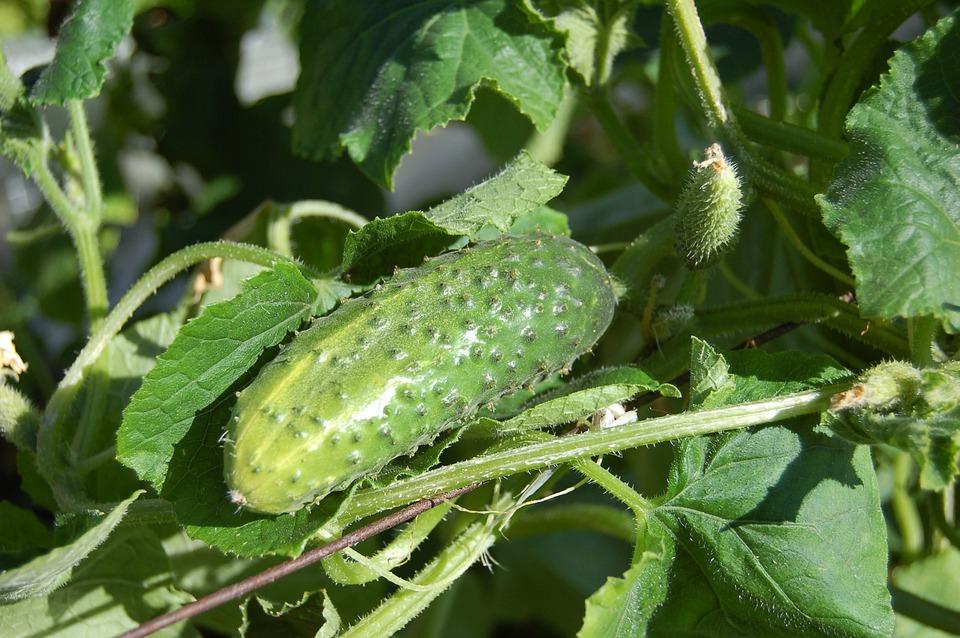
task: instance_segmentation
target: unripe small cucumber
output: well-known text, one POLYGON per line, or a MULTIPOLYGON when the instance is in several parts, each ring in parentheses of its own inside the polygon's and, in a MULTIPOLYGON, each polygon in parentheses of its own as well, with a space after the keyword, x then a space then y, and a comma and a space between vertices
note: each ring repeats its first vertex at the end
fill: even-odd
POLYGON ((303 331, 240 393, 228 430, 225 448, 225 474, 232 501, 256 512, 271 513, 291 512, 380 469, 391 460, 433 440, 442 431, 465 421, 482 405, 567 366, 600 338, 612 319, 616 301, 608 274, 595 254, 568 238, 532 236, 489 241, 433 259, 418 268, 399 271, 390 281, 364 296, 347 302, 303 331))
POLYGON ((742 187, 735 167, 724 155, 720 146, 714 144, 705 150, 704 161, 695 163, 693 173, 681 192, 676 205, 675 227, 676 251, 689 269, 696 270, 705 268, 717 262, 735 243, 741 216, 742 198, 742 187))

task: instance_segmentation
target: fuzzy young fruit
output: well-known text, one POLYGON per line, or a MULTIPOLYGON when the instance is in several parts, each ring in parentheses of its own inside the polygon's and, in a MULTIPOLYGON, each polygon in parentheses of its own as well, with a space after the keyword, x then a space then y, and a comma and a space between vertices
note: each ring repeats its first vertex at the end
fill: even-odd
POLYGON ((609 277, 600 261, 586 247, 566 238, 534 236, 486 242, 430 260, 419 268, 399 271, 391 280, 365 296, 351 300, 298 335, 239 396, 225 441, 225 473, 232 500, 256 512, 271 513, 291 512, 380 469, 391 460, 433 440, 442 431, 464 421, 481 406, 570 364, 598 340, 610 323, 616 302, 609 277))
POLYGON ((679 196, 675 218, 676 252, 691 270, 703 269, 713 264, 735 243, 741 214, 742 194, 740 180, 734 165, 727 160, 718 144, 714 144, 705 150, 704 161, 695 163, 692 175, 679 196))

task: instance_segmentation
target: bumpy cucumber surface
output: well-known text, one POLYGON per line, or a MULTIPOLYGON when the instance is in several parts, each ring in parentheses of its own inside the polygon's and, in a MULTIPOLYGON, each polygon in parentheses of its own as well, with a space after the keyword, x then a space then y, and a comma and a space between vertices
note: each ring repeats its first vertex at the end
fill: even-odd
POLYGON ((564 367, 590 348, 609 326, 616 302, 609 277, 600 261, 586 247, 566 238, 535 236, 486 242, 432 259, 420 267, 398 272, 390 281, 364 296, 349 301, 296 336, 238 397, 225 445, 225 474, 232 501, 262 513, 291 512, 382 467, 391 460, 433 440, 442 431, 463 422, 482 405, 564 367))

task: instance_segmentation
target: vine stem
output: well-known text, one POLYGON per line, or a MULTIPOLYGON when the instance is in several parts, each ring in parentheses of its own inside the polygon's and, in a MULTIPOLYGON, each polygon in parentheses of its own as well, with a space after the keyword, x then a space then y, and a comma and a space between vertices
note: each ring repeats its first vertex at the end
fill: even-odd
POLYGON ((849 145, 841 140, 828 137, 811 129, 791 123, 777 121, 736 105, 734 109, 741 127, 747 137, 753 141, 785 151, 835 163, 843 159, 849 152, 849 145))
POLYGON ((809 183, 773 164, 754 152, 739 125, 726 97, 720 77, 710 51, 699 15, 693 0, 667 0, 666 4, 677 30, 678 36, 687 58, 700 99, 702 109, 709 123, 723 143, 731 147, 747 177, 756 189, 762 193, 781 200, 805 214, 816 217, 820 214, 813 197, 817 193, 809 183))
POLYGON ((778 203, 768 198, 764 198, 764 202, 780 228, 795 249, 811 264, 848 287, 856 287, 854 278, 841 271, 820 258, 806 245, 780 209, 778 203))
POLYGON ((102 258, 100 254, 98 239, 99 223, 97 219, 79 214, 67 197, 50 170, 45 158, 38 162, 33 174, 33 178, 43 196, 69 233, 77 251, 91 332, 96 330, 107 309, 108 301, 102 258))
POLYGON ((133 287, 125 294, 106 318, 103 324, 91 337, 69 368, 48 405, 46 412, 47 417, 55 416, 63 400, 57 401, 57 394, 77 385, 82 376, 83 370, 97 359, 109 341, 117 335, 136 310, 163 285, 184 270, 204 261, 217 257, 240 260, 270 268, 280 261, 293 261, 266 249, 242 243, 220 241, 199 243, 180 250, 163 259, 141 277, 133 287))
POLYGON ((653 505, 623 480, 593 460, 585 460, 576 464, 575 469, 585 477, 589 479, 632 510, 638 518, 645 519, 655 509, 653 505))
POLYGON ((908 345, 905 337, 893 328, 860 317, 857 306, 832 296, 820 294, 800 294, 749 301, 697 310, 698 329, 706 337, 741 331, 753 331, 764 326, 794 321, 819 323, 899 358, 909 357, 908 345))
POLYGON ((346 548, 350 547, 410 520, 440 504, 475 489, 476 485, 461 487, 429 498, 425 498, 350 532, 335 540, 312 549, 296 558, 267 569, 255 575, 214 592, 175 610, 162 615, 121 634, 118 638, 142 638, 171 625, 195 616, 237 599, 346 548))
POLYGON ((681 43, 687 56, 704 111, 710 126, 721 131, 726 131, 732 139, 725 140, 729 143, 737 141, 738 133, 734 128, 735 120, 731 111, 727 108, 721 80, 714 64, 706 39, 705 33, 693 0, 667 0, 667 7, 672 17, 681 43))
POLYGON ((832 395, 847 388, 849 383, 755 402, 708 410, 671 415, 610 429, 536 443, 513 449, 481 456, 443 467, 383 487, 357 492, 349 502, 340 520, 348 522, 414 501, 423 494, 437 493, 518 473, 534 471, 568 462, 686 437, 748 427, 821 411, 828 406, 832 395))
POLYGON ((894 485, 891 506, 901 535, 901 552, 907 560, 917 557, 921 554, 924 544, 924 532, 922 520, 915 503, 910 495, 909 490, 914 465, 911 456, 906 452, 898 452, 894 462, 894 485))
POLYGON ((100 179, 94 155, 92 142, 82 100, 70 100, 67 104, 75 144, 80 161, 82 181, 86 207, 88 215, 99 224, 102 213, 102 193, 100 179))

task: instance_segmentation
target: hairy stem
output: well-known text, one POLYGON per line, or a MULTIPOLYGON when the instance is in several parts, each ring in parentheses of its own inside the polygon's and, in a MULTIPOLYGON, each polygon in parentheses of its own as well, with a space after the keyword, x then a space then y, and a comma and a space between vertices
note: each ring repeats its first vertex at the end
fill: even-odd
POLYGON ((425 609, 456 579, 478 560, 494 544, 496 537, 494 530, 500 517, 492 515, 484 522, 474 523, 464 531, 433 560, 417 574, 412 583, 421 586, 419 590, 401 589, 383 601, 379 606, 341 634, 341 638, 358 638, 372 636, 392 636, 402 629, 409 621, 425 609))
POLYGON ((844 121, 860 90, 875 67, 874 61, 885 49, 890 35, 909 17, 926 6, 932 4, 934 0, 903 0, 893 3, 883 3, 883 10, 875 13, 871 17, 869 28, 863 28, 843 55, 824 94, 819 113, 818 124, 819 132, 831 138, 839 138, 843 130, 844 121))
POLYGON ((385 487, 360 491, 350 500, 342 521, 351 521, 415 500, 424 494, 432 494, 523 472, 529 472, 573 461, 685 437, 753 426, 820 411, 828 406, 831 395, 847 386, 837 386, 728 407, 667 416, 611 429, 551 440, 474 458, 430 471, 385 487))
POLYGON ((849 153, 849 147, 844 141, 828 137, 805 127, 778 121, 763 116, 745 108, 735 106, 734 110, 741 128, 750 140, 779 150, 794 153, 835 163, 843 159, 849 153))
POLYGON ((603 489, 609 494, 630 508, 638 518, 644 519, 654 510, 654 506, 645 499, 634 489, 620 478, 594 461, 590 460, 579 461, 575 466, 577 471, 603 489))
POLYGON ((95 331, 99 322, 106 312, 108 301, 103 265, 98 242, 98 220, 81 214, 76 210, 66 196, 45 161, 38 162, 32 177, 46 200, 69 233, 77 251, 91 332, 95 331))
POLYGON ((720 131, 726 131, 729 138, 724 140, 728 144, 735 142, 738 135, 735 129, 735 119, 728 107, 721 80, 717 72, 696 7, 693 0, 667 0, 666 5, 676 27, 680 42, 686 54, 705 115, 711 127, 720 131))
POLYGON ((102 195, 100 179, 94 155, 92 142, 82 100, 70 100, 67 104, 73 136, 80 162, 81 170, 81 176, 84 193, 87 215, 98 223, 101 219, 102 213, 102 195))
POLYGON ((685 52, 701 102, 701 107, 710 125, 739 161, 747 179, 760 193, 773 197, 810 216, 819 217, 819 210, 813 198, 817 191, 807 182, 776 166, 754 152, 736 120, 734 112, 728 102, 693 0, 667 0, 667 8, 674 20, 679 38, 685 52))
POLYGON ((754 332, 764 327, 789 322, 819 323, 899 358, 906 358, 909 353, 905 336, 892 328, 860 317, 857 306, 828 295, 814 294, 804 294, 762 299, 698 310, 697 317, 699 332, 705 336, 744 332, 754 332))

